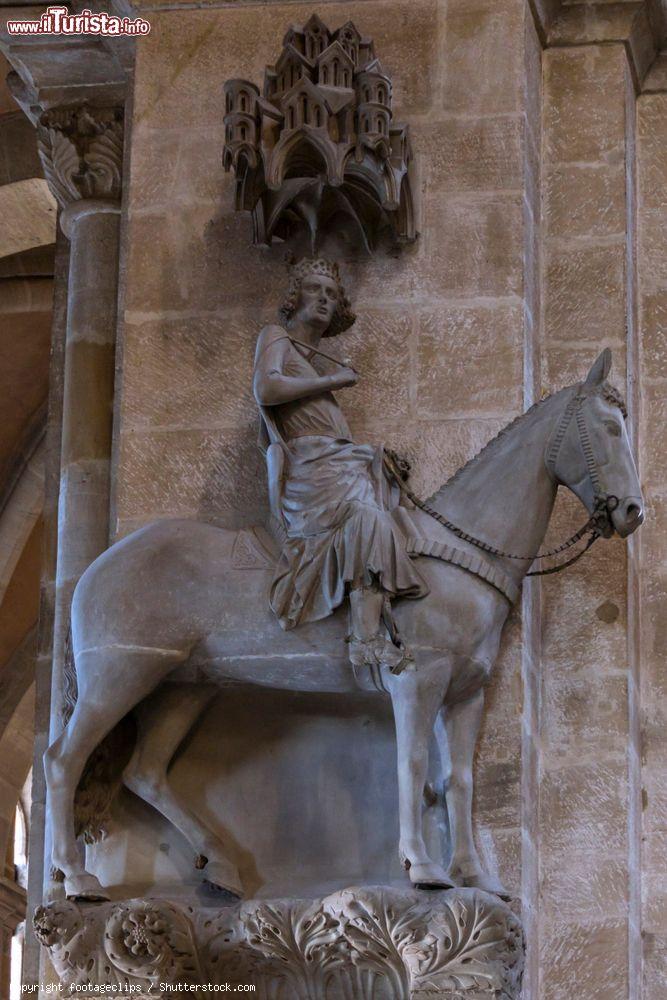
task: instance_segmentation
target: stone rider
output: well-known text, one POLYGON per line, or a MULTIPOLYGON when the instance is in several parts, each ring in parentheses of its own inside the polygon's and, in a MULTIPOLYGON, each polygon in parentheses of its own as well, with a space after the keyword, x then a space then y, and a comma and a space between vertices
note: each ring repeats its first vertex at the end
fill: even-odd
POLYGON ((350 658, 354 666, 386 666, 397 673, 406 665, 405 651, 390 639, 381 622, 387 598, 424 596, 428 589, 405 550, 404 539, 390 512, 398 504, 400 492, 383 459, 383 449, 355 443, 333 392, 356 385, 358 376, 351 368, 339 366, 333 374, 319 374, 313 364, 321 338, 334 336, 348 329, 355 320, 344 291, 336 264, 322 259, 304 259, 290 268, 288 297, 278 313, 285 326, 269 325, 260 332, 256 349, 253 389, 262 414, 261 444, 266 448, 271 509, 282 539, 282 550, 271 588, 270 604, 284 629, 327 617, 349 594, 351 619, 350 658))

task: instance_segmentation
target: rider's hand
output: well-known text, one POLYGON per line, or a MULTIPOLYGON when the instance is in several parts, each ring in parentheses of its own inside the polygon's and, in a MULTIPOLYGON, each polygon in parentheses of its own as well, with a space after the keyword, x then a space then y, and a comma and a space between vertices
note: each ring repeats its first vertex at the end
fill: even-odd
POLYGON ((345 367, 329 376, 332 389, 340 389, 356 385, 359 376, 355 371, 347 367, 345 367))

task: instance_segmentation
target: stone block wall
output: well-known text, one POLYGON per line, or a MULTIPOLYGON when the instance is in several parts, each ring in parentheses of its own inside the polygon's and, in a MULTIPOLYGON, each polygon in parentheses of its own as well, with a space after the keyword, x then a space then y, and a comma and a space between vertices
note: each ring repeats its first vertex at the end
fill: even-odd
MULTIPOLYGON (((260 81, 265 63, 278 54, 283 26, 308 16, 311 8, 300 5, 153 14, 153 32, 139 52, 134 96, 123 351, 115 527, 120 533, 158 513, 197 513, 232 525, 263 518, 265 509, 263 478, 252 432, 256 419, 250 384, 255 337, 262 323, 273 320, 285 283, 281 246, 263 252, 250 247, 250 219, 233 211, 232 176, 223 174, 220 157, 223 142, 220 95, 224 80, 236 73, 260 81), (191 454, 187 470, 170 465, 191 454)), ((361 368, 363 383, 345 402, 356 431, 384 435, 414 451, 421 489, 429 491, 522 406, 523 184, 522 4, 456 3, 447 10, 433 0, 408 4, 326 4, 326 20, 334 26, 351 16, 371 36, 394 81, 395 118, 410 122, 418 165, 421 239, 398 258, 376 259, 348 269, 347 275, 359 320, 339 346, 361 368), (480 43, 487 49, 493 95, 488 101, 476 89, 480 43), (501 56, 496 44, 499 25, 509 40, 501 56)))

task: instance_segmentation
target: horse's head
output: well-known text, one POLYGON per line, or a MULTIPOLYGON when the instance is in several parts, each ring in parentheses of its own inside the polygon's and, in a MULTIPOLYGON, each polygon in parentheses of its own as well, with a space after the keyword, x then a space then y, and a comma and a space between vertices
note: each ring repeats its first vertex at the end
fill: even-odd
POLYGON ((561 418, 550 439, 546 455, 547 467, 557 483, 567 486, 584 504, 591 514, 598 512, 600 533, 609 538, 615 529, 621 537, 626 537, 640 526, 644 518, 641 490, 625 424, 625 408, 619 393, 606 381, 611 365, 611 350, 605 349, 596 360, 583 383, 575 387, 561 418))

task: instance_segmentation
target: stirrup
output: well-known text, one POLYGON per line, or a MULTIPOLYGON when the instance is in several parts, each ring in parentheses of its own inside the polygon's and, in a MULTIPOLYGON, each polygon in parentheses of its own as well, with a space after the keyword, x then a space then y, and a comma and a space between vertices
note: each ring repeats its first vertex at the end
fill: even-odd
POLYGON ((409 653, 403 648, 397 646, 379 633, 369 639, 362 639, 352 634, 348 637, 350 661, 354 667, 366 666, 371 667, 387 667, 392 674, 399 674, 408 666, 412 659, 409 653))

